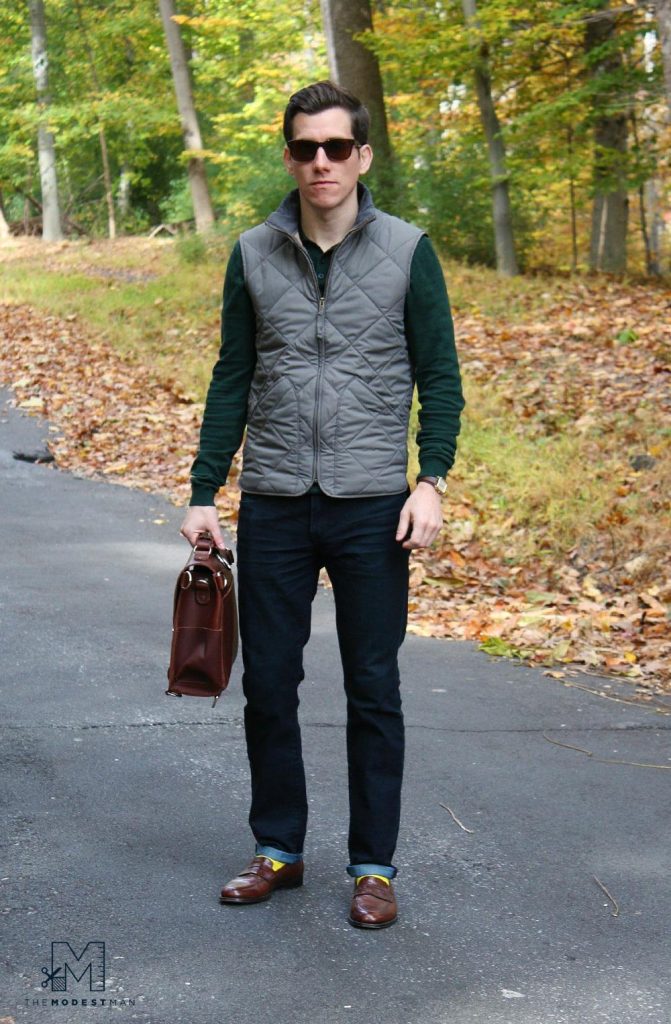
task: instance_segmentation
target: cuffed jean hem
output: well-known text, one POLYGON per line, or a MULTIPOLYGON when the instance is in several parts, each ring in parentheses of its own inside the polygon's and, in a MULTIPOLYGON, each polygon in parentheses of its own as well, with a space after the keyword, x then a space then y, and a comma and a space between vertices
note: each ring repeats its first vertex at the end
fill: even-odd
POLYGON ((255 855, 260 856, 265 856, 282 862, 288 864, 293 864, 303 860, 303 854, 295 854, 257 843, 255 849, 255 855))
POLYGON ((386 878, 391 879, 395 878, 397 874, 397 867, 387 865, 365 864, 348 865, 346 871, 351 877, 356 878, 366 875, 379 875, 386 878))

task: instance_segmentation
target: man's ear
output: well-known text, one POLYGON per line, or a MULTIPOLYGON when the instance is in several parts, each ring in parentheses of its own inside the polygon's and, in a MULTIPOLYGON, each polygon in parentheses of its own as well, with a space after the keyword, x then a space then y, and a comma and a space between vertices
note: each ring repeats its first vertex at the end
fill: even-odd
POLYGON ((285 146, 283 154, 283 160, 286 170, 293 178, 294 174, 294 170, 293 165, 288 148, 285 146))
POLYGON ((361 174, 365 174, 369 169, 373 160, 373 150, 369 144, 363 144, 359 150, 360 172, 361 174))

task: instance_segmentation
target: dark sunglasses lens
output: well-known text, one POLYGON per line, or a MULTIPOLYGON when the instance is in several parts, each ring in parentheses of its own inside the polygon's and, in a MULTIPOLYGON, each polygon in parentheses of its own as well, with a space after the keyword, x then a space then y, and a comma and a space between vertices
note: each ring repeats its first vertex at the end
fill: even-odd
POLYGON ((350 157, 354 144, 354 140, 346 139, 333 139, 327 141, 324 145, 324 149, 328 159, 335 161, 345 161, 350 157))
POLYGON ((315 159, 318 149, 322 147, 328 159, 336 162, 348 160, 355 143, 350 139, 332 139, 320 144, 309 140, 293 140, 288 143, 288 148, 292 159, 298 162, 310 162, 315 159))
POLYGON ((313 142, 305 140, 294 140, 287 143, 292 159, 298 162, 308 162, 313 160, 317 152, 317 144, 313 142))

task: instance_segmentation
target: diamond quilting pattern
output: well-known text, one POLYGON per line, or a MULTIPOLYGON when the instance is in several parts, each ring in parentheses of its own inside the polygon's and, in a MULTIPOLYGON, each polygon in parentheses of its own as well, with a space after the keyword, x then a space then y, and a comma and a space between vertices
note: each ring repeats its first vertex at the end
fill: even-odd
POLYGON ((309 258, 297 241, 296 228, 283 207, 267 223, 242 234, 241 245, 248 288, 257 313, 257 364, 250 394, 248 434, 243 455, 242 487, 255 491, 290 494, 304 493, 316 477, 326 492, 339 496, 404 490, 407 458, 407 422, 413 384, 404 331, 404 306, 412 258, 421 230, 380 212, 361 209, 366 223, 353 229, 333 255, 322 315, 319 311, 319 292, 309 272, 309 258))

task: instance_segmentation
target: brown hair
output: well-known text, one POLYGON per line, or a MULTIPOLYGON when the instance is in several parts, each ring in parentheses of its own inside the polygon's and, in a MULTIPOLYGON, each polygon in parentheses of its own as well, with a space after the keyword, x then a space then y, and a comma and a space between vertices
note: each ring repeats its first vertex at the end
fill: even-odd
POLYGON ((352 135, 359 145, 367 144, 370 121, 369 112, 360 100, 349 91, 330 81, 320 81, 303 88, 291 96, 284 113, 283 130, 285 141, 290 142, 293 137, 293 121, 295 116, 300 113, 311 115, 332 108, 342 108, 350 112, 352 135))

